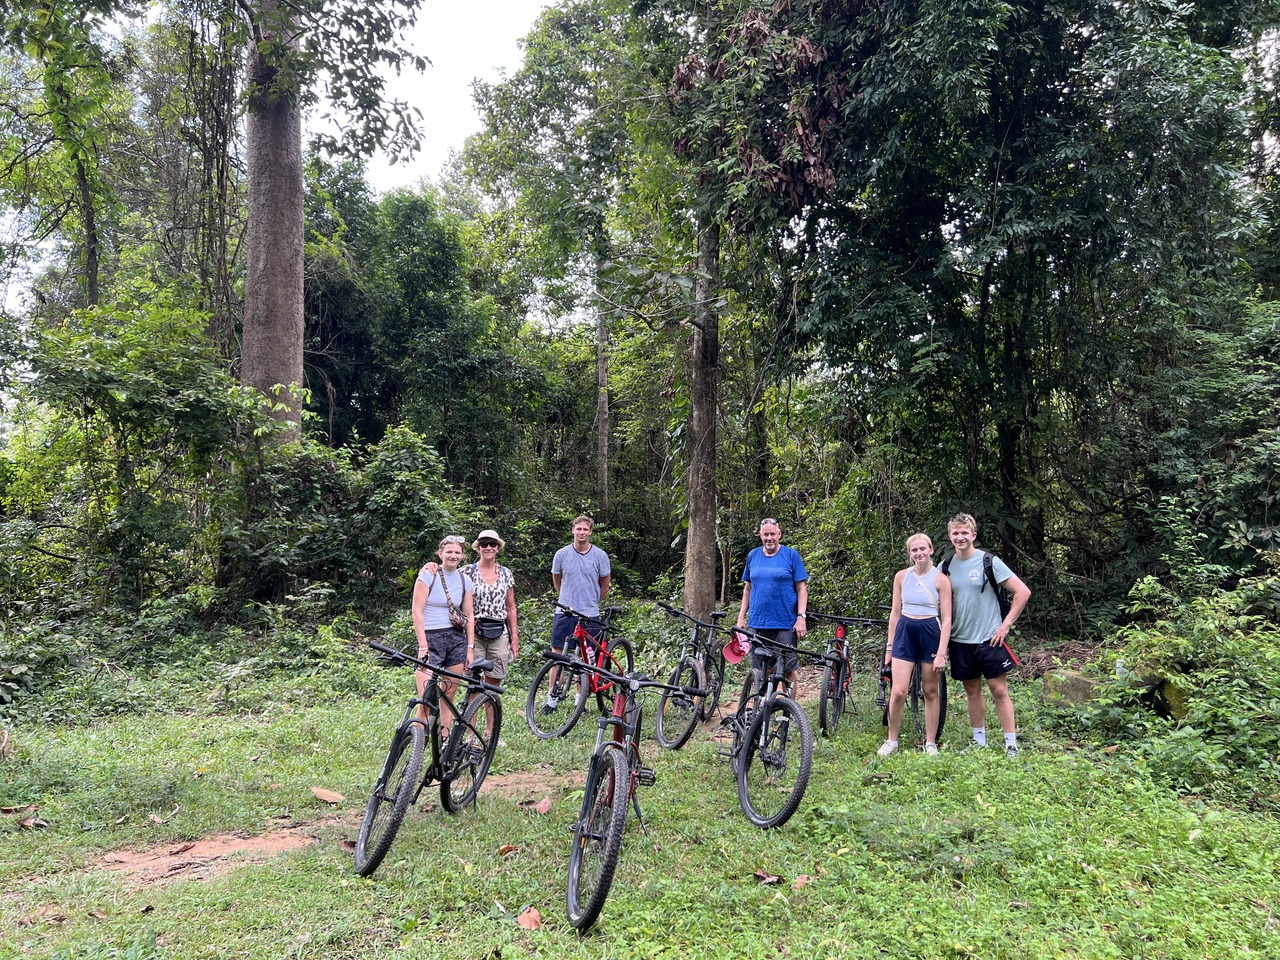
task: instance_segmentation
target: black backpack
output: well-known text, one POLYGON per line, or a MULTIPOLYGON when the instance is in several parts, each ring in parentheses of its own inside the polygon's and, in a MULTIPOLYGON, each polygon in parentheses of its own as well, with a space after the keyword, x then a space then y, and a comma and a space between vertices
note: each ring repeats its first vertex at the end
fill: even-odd
MULTIPOLYGON (((983 551, 983 561, 984 581, 980 592, 984 592, 988 583, 993 587, 998 602, 1001 618, 1005 618, 1010 611, 1012 598, 1007 588, 997 582, 993 565, 994 555, 988 551, 983 551)), ((954 554, 940 564, 939 570, 944 576, 949 576, 949 567, 954 554)))

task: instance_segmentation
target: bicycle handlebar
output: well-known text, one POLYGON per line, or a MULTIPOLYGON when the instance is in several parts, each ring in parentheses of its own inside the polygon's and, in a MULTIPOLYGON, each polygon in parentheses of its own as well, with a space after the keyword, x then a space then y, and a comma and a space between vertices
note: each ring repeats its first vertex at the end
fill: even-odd
MULTIPOLYGON (((697 626, 714 630, 721 629, 719 622, 711 622, 701 621, 684 610, 670 605, 659 599, 654 602, 669 614, 689 621, 697 626)), ((718 621, 718 618, 725 616, 724 612, 718 611, 712 614, 713 621, 718 621)))
POLYGON ((482 678, 482 674, 494 664, 489 660, 475 660, 469 668, 469 674, 459 674, 442 667, 435 666, 414 656, 369 640, 368 646, 379 652, 382 659, 387 659, 398 665, 413 664, 419 669, 478 687, 501 696, 505 692, 502 687, 491 684, 482 678))
POLYGON ((603 608, 599 616, 591 616, 576 610, 556 600, 554 606, 568 615, 576 618, 581 621, 585 621, 599 625, 609 629, 612 625, 612 618, 622 611, 622 607, 614 606, 603 608))
POLYGON ((559 653, 549 651, 544 654, 547 660, 571 667, 588 671, 630 691, 633 695, 643 689, 661 689, 673 692, 680 692, 692 697, 704 697, 708 695, 708 691, 695 688, 671 685, 651 678, 644 674, 630 675, 617 674, 605 668, 584 661, 571 658, 559 653))
POLYGON ((806 619, 813 619, 851 626, 887 626, 889 620, 882 618, 860 617, 848 617, 826 614, 810 610, 806 615, 806 619))
POLYGON ((818 660, 834 663, 837 659, 823 651, 807 650, 761 634, 757 630, 747 627, 739 627, 735 626, 718 628, 731 635, 737 633, 746 636, 751 643, 774 648, 779 651, 786 652, 791 652, 818 660))

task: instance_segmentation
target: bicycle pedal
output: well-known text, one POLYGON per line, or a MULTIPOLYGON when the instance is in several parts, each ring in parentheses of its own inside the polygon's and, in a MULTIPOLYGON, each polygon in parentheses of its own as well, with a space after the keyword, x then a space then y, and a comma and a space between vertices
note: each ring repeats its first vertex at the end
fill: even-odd
POLYGON ((647 787, 655 785, 657 781, 657 776, 656 771, 652 768, 642 766, 637 768, 636 772, 638 785, 647 787))
POLYGON ((733 763, 735 756, 733 745, 728 744, 723 744, 717 747, 717 759, 726 763, 733 763))

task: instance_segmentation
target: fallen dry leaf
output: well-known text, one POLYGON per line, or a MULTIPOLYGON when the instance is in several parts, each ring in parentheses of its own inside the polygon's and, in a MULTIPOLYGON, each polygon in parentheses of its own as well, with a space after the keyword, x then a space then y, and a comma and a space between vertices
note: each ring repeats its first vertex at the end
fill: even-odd
POLYGON ((46 828, 50 825, 40 817, 31 816, 18 821, 18 826, 25 829, 46 828))
POLYGON ((541 919, 539 911, 535 908, 529 907, 518 916, 517 921, 518 925, 527 930, 536 930, 541 928, 541 919))
POLYGON ((169 850, 168 853, 171 856, 183 853, 194 848, 196 844, 194 842, 190 842, 169 850))
POLYGON ((1118 750, 1119 745, 1115 744, 1104 748, 1102 752, 1106 754, 1112 754, 1118 750))
POLYGON ((149 904, 142 907, 139 912, 144 914, 148 914, 154 911, 155 909, 154 905, 149 904))
POLYGON ((154 813, 150 813, 152 814, 148 814, 148 819, 157 824, 163 824, 166 822, 165 819, 154 813))
POLYGON ((503 844, 498 849, 499 855, 505 857, 515 852, 518 852, 520 848, 516 845, 512 844, 503 844))
POLYGON ((756 871, 754 875, 762 885, 771 885, 779 883, 782 879, 780 876, 771 874, 761 869, 756 871))
POLYGON ((804 887, 814 879, 812 876, 806 875, 797 875, 793 883, 793 888, 798 890, 804 887))
POLYGON ((26 804, 28 805, 4 806, 0 806, 0 814, 7 815, 13 815, 26 812, 33 812, 37 810, 38 806, 34 804, 26 804))
POLYGON ((89 917, 100 920, 104 920, 108 919, 108 915, 105 911, 98 910, 88 912, 89 917))
POLYGON ((539 801, 533 808, 535 812, 545 815, 552 809, 552 801, 550 797, 546 797, 539 801))
POLYGON ((324 802, 335 805, 346 798, 340 793, 315 786, 311 786, 311 791, 317 798, 324 802))

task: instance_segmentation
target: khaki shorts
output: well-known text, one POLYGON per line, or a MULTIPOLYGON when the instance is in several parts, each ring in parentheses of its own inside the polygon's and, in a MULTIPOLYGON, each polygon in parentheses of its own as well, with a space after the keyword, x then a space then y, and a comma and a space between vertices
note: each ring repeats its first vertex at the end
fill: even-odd
POLYGON ((506 676, 510 659, 510 644, 508 634, 505 630, 500 636, 491 640, 476 634, 475 639, 475 659, 491 659, 495 665, 488 675, 500 680, 506 676))

